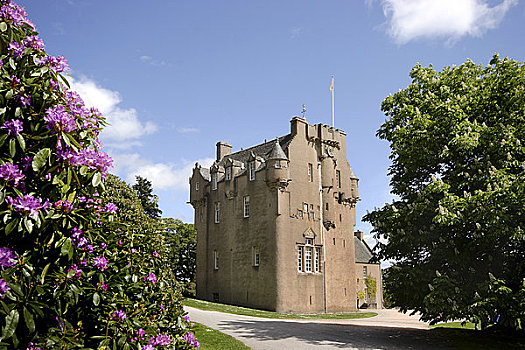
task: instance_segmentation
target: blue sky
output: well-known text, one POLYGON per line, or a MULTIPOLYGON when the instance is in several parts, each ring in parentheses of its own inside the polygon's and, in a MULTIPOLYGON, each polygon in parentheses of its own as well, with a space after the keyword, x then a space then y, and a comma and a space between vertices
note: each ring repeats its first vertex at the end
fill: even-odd
MULTIPOLYGON (((330 76, 335 74, 335 126, 346 131, 349 162, 360 179, 360 201, 357 206, 358 217, 390 200, 388 169, 389 144, 376 138, 375 133, 385 118, 380 108, 383 98, 410 84, 409 71, 418 62, 425 66, 432 64, 436 69, 470 60, 487 65, 495 52, 525 62, 525 5, 517 0, 365 0, 357 1, 279 0, 256 1, 236 0, 225 1, 47 0, 17 1, 26 9, 45 42, 48 54, 65 56, 69 60, 73 85, 88 104, 97 106, 104 112, 111 124, 102 134, 105 150, 116 160, 113 172, 131 183, 137 173, 152 180, 164 216, 192 222, 194 213, 188 203, 188 177, 194 163, 209 164, 214 159, 216 141, 230 142, 235 151, 289 133, 289 120, 300 113, 302 104, 307 106, 306 118, 310 124, 331 124, 330 76)), ((369 233, 369 224, 358 221, 357 228, 369 233)))

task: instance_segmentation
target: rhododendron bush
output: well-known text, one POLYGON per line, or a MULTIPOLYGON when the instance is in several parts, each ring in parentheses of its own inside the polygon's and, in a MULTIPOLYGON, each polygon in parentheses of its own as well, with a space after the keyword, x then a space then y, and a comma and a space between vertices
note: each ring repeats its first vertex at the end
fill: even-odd
POLYGON ((184 316, 176 283, 169 275, 168 263, 163 255, 163 245, 149 219, 129 211, 125 201, 127 191, 134 192, 107 173, 113 160, 102 151, 97 136, 106 122, 97 109, 87 109, 79 95, 71 91, 62 75, 69 68, 65 57, 53 57, 46 54, 44 44, 23 9, 11 1, 0 0, 0 236, 0 349, 71 349, 78 348, 121 349, 190 349, 199 345, 188 330, 189 322, 184 316))

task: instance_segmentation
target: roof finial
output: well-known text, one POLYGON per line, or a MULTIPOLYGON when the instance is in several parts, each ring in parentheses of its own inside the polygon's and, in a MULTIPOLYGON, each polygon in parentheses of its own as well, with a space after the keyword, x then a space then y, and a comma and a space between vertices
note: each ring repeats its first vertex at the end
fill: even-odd
POLYGON ((302 111, 301 113, 303 117, 303 119, 307 119, 305 117, 306 111, 306 107, 304 103, 302 106, 302 111))

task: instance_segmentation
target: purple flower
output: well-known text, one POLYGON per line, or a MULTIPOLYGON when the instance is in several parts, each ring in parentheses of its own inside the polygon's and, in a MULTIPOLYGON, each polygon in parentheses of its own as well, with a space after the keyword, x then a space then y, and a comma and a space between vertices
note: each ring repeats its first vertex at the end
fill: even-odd
POLYGON ((93 265, 99 269, 99 270, 103 271, 108 268, 107 267, 108 262, 106 258, 99 256, 98 256, 93 259, 93 265))
POLYGON ((117 209, 117 206, 113 203, 107 203, 104 210, 109 213, 113 213, 112 214, 116 213, 117 209))
POLYGON ((46 57, 41 60, 40 59, 39 65, 44 66, 42 65, 46 65, 48 66, 54 71, 58 73, 69 70, 68 61, 64 56, 56 56, 58 57, 50 56, 46 56, 46 57))
POLYGON ((25 107, 31 105, 31 96, 28 94, 27 96, 21 95, 18 98, 21 105, 25 107))
POLYGON ((40 350, 42 349, 38 347, 37 344, 30 342, 32 343, 29 343, 27 348, 25 349, 28 350, 40 350))
POLYGON ((183 339, 189 344, 193 346, 193 348, 197 348, 201 345, 200 344, 195 338, 194 334, 190 332, 184 334, 183 339))
POLYGON ((54 205, 55 209, 59 210, 67 214, 68 213, 70 213, 73 209, 73 205, 67 200, 61 201, 63 200, 60 200, 54 203, 54 205))
POLYGON ((107 245, 106 243, 101 243, 101 249, 104 250, 106 249, 107 245))
POLYGON ((17 197, 15 200, 8 196, 6 199, 7 204, 12 206, 15 210, 21 212, 25 215, 28 215, 32 217, 36 216, 41 209, 47 210, 50 205, 47 200, 43 205, 41 199, 37 197, 33 197, 32 195, 26 195, 23 197, 17 197))
POLYGON ((142 346, 142 350, 155 350, 155 347, 149 344, 142 346))
POLYGON ((137 332, 137 335, 139 339, 142 339, 145 335, 146 334, 142 328, 139 328, 137 332))
POLYGON ((9 249, 8 248, 0 247, 0 266, 2 269, 8 267, 13 266, 17 264, 17 258, 15 254, 9 249))
POLYGON ((78 268, 76 264, 75 264, 67 270, 67 278, 70 279, 74 277, 74 278, 79 279, 81 276, 82 270, 78 268), (72 274, 70 274, 70 271, 74 271, 74 273, 72 274))
POLYGON ((23 179, 24 179, 25 175, 19 170, 18 166, 13 164, 14 163, 9 163, 1 165, 0 166, 0 178, 4 179, 6 182, 13 181, 15 186, 18 186, 19 181, 23 179))
POLYGON ((159 257, 159 253, 158 253, 155 251, 154 250, 152 254, 153 256, 154 257, 156 258, 159 257))
POLYGON ((150 281, 154 286, 156 282, 156 275, 152 273, 149 273, 148 275, 144 277, 144 281, 150 281))
POLYGON ((0 279, 0 299, 4 297, 4 294, 8 292, 11 288, 6 284, 8 283, 1 278, 0 279))
POLYGON ((0 8, 0 17, 9 22, 12 22, 15 26, 26 24, 30 26, 34 31, 35 27, 34 24, 27 18, 27 14, 24 9, 24 8, 10 1, 9 1, 0 8))
POLYGON ((94 249, 92 245, 86 245, 85 250, 89 252, 89 253, 93 253, 93 251, 94 249))
POLYGON ((44 43, 42 39, 40 37, 36 36, 27 36, 25 40, 24 41, 25 46, 33 48, 33 49, 43 51, 44 49, 44 43))
POLYGON ((126 315, 124 311, 120 310, 113 312, 112 317, 113 319, 118 321, 121 322, 125 320, 127 316, 126 315))
POLYGON ((14 75, 13 75, 10 77, 12 86, 14 89, 19 83, 20 85, 21 80, 14 75))
POLYGON ((99 286, 102 290, 107 291, 107 284, 105 284, 98 282, 97 285, 98 288, 99 286))
POLYGON ((17 42, 10 42, 8 46, 8 50, 11 51, 14 56, 18 58, 22 58, 22 55, 23 51, 25 48, 24 46, 17 42))
POLYGON ((88 263, 86 259, 84 257, 80 263, 82 266, 88 266, 88 263))
POLYGON ((149 341, 150 345, 158 345, 162 346, 169 345, 171 342, 172 341, 170 336, 167 334, 160 334, 156 337, 152 336, 149 341))
POLYGON ((190 320, 189 315, 188 317, 187 315, 183 317, 186 322, 190 322, 190 320))
POLYGON ((64 106, 58 104, 58 106, 50 108, 46 111, 46 115, 44 116, 44 120, 48 122, 48 129, 53 129, 59 132, 63 131, 66 132, 70 132, 76 129, 77 125, 74 116, 67 112, 64 106))

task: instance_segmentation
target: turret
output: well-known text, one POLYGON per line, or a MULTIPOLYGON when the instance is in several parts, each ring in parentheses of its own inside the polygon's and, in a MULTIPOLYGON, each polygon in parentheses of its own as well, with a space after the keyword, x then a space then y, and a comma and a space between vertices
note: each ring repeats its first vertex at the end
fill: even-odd
POLYGON ((266 166, 266 180, 269 186, 276 187, 286 187, 289 181, 289 161, 287 157, 279 143, 277 138, 273 147, 267 159, 266 166))

